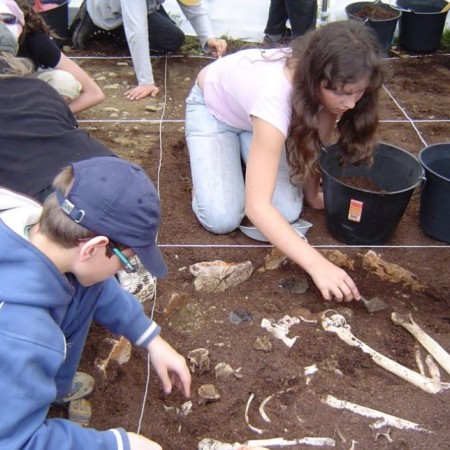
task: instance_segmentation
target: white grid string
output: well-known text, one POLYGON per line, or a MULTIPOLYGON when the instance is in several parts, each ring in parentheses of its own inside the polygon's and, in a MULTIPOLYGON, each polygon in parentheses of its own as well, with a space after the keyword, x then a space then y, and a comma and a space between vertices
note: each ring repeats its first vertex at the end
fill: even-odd
MULTIPOLYGON (((159 153, 157 173, 156 186, 158 197, 160 197, 160 177, 162 164, 163 148, 163 143, 162 130, 167 103, 167 74, 168 58, 166 54, 164 61, 164 98, 162 110, 160 118, 159 133, 159 153)), ((145 406, 149 390, 151 370, 150 357, 149 353, 147 351, 147 373, 145 387, 142 400, 137 430, 138 435, 140 432, 145 410, 145 406)), ((155 309, 157 300, 157 280, 155 277, 155 289, 151 311, 150 318, 153 319, 155 309)), ((158 240, 159 231, 156 237, 156 243, 158 240)))
MULTIPOLYGON (((163 124, 176 123, 184 123, 185 119, 164 119, 167 103, 167 80, 168 60, 169 56, 165 56, 152 58, 153 59, 160 59, 164 58, 164 98, 162 111, 160 119, 81 119, 77 121, 81 123, 139 123, 151 125, 158 125, 160 146, 156 185, 158 196, 160 193, 160 177, 162 164, 163 148, 163 124)), ((429 146, 415 124, 418 123, 449 123, 450 119, 412 119, 389 90, 383 85, 384 90, 399 109, 406 119, 389 119, 379 120, 383 123, 409 123, 418 135, 424 146, 429 146)), ((440 248, 449 249, 450 245, 444 244, 438 245, 368 245, 328 244, 312 245, 313 248, 326 249, 342 248, 351 249, 367 248, 400 249, 433 249, 440 248)), ((270 244, 162 244, 158 246, 162 248, 237 248, 241 249, 256 248, 269 248, 274 247, 270 244)), ((143 395, 137 429, 137 433, 141 433, 140 432, 145 411, 145 405, 149 390, 151 370, 150 358, 147 354, 147 374, 145 387, 143 395)), ((118 56, 78 56, 70 59, 101 60, 131 59, 130 57, 118 56)), ((157 293, 157 281, 155 281, 155 293, 151 310, 150 318, 153 318, 154 312, 156 307, 157 293)), ((205 59, 214 59, 210 57, 198 55, 189 55, 188 58, 205 59)), ((185 57, 184 55, 170 55, 170 58, 180 58, 185 57)), ((411 58, 423 57, 421 55, 416 55, 411 58)), ((444 54, 440 56, 450 56, 450 54, 444 54)))

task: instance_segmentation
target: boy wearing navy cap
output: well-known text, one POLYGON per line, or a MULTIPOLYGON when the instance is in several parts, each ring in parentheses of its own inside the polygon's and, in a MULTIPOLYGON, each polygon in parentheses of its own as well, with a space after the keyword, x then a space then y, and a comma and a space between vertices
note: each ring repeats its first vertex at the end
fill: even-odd
POLYGON ((174 384, 189 398, 191 378, 184 358, 159 336, 160 327, 145 315, 141 304, 118 284, 113 275, 124 267, 134 270, 128 259, 137 254, 147 269, 157 276, 165 276, 167 267, 155 241, 159 226, 160 214, 158 195, 150 179, 139 166, 115 157, 104 156, 73 163, 57 176, 53 185, 55 192, 48 197, 43 206, 28 197, 4 188, 0 189, 0 311, 0 418, 0 449, 67 450, 90 449, 158 450, 162 447, 144 437, 119 428, 106 431, 83 428, 68 420, 47 417, 49 405, 56 400, 64 398, 70 391, 91 321, 95 320, 116 335, 123 335, 137 346, 148 349, 151 362, 161 381, 165 392, 170 393, 174 384))

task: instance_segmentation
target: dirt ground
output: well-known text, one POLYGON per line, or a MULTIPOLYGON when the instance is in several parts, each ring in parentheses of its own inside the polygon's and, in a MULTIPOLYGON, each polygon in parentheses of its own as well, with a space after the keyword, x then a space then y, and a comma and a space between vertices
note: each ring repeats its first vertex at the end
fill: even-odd
MULTIPOLYGON (((410 314, 419 326, 450 352, 449 246, 425 235, 418 225, 420 189, 416 189, 394 236, 388 244, 371 249, 344 245, 328 234, 324 213, 306 208, 301 216, 314 224, 308 235, 309 242, 321 250, 339 252, 346 258, 342 262, 367 298, 379 296, 389 305, 387 310, 369 314, 361 304, 326 303, 304 271, 287 260, 273 270, 265 266, 272 247, 252 240, 237 231, 225 236, 211 235, 198 224, 190 208, 191 181, 184 135, 184 101, 199 69, 211 61, 201 57, 175 56, 154 60, 153 67, 161 93, 157 99, 130 102, 123 98, 124 90, 135 83, 130 59, 114 58, 121 53, 113 49, 109 54, 92 48, 77 60, 101 85, 108 97, 104 103, 79 116, 80 126, 124 157, 142 164, 159 187, 162 202, 163 218, 159 240, 170 269, 168 277, 158 282, 156 300, 143 306, 163 328, 162 336, 184 355, 197 348, 207 348, 211 365, 194 370, 190 413, 183 415, 182 406, 186 400, 179 393, 163 396, 155 371, 150 371, 149 388, 147 393, 147 357, 145 351, 133 350, 130 361, 122 366, 111 362, 104 377, 95 367, 95 360, 108 333, 94 324, 82 362, 82 368, 96 377, 96 388, 92 398, 93 414, 91 425, 99 429, 122 426, 131 431, 137 431, 159 442, 165 450, 195 450, 202 439, 211 438, 230 443, 279 437, 291 440, 307 437, 332 438, 337 449, 450 449, 449 411, 450 401, 449 385, 439 394, 428 393, 382 368, 358 347, 352 347, 321 326, 320 313, 331 308, 344 316, 355 336, 380 353, 417 372, 427 353, 409 332, 391 321, 391 312, 410 314), (235 263, 251 262, 253 270, 250 279, 223 292, 196 291, 189 267, 195 263, 216 260, 235 263), (380 421, 380 412, 375 418, 332 407, 324 402, 328 395, 411 422, 402 424, 380 421), (287 337, 296 339, 291 348, 260 325, 265 318, 276 324, 286 315, 292 318, 304 318, 289 329, 287 337), (217 401, 204 403, 197 391, 204 384, 213 384, 221 396, 217 401), (225 379, 215 376, 215 367, 220 362, 228 363, 236 372, 225 379), (366 263, 369 249, 381 258, 376 269, 366 263), (309 286, 305 294, 296 293, 292 286, 306 281, 309 286), (237 325, 229 319, 237 316, 247 319, 237 325)), ((389 59, 391 75, 382 94, 380 140, 402 148, 416 155, 426 145, 449 141, 450 56, 437 54, 429 57, 405 57, 389 59)), ((442 381, 450 382, 450 375, 441 370, 442 381)), ((299 444, 285 448, 306 448, 299 444)))

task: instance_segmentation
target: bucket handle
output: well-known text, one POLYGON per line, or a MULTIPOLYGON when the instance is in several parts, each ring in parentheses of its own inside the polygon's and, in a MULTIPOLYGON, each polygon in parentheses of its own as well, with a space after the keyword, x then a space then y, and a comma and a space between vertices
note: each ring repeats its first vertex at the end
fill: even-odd
POLYGON ((424 174, 421 178, 420 185, 420 189, 413 193, 413 195, 415 195, 419 193, 422 193, 425 187, 427 180, 425 175, 424 174))
POLYGON ((409 12, 407 13, 411 12, 414 13, 415 11, 409 8, 404 8, 400 7, 397 5, 388 5, 395 9, 402 12, 409 12))

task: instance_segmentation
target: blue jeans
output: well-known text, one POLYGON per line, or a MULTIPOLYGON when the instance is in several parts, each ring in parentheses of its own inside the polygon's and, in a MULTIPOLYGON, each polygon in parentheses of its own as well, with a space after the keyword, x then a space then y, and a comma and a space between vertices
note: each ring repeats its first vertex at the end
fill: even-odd
MULTIPOLYGON (((216 119, 208 110, 205 104, 203 94, 196 84, 192 89, 186 101, 186 137, 189 154, 193 186, 192 205, 193 211, 200 222, 208 231, 218 234, 226 234, 238 228, 244 216, 245 199, 245 180, 243 166, 248 158, 252 136, 252 132, 231 127, 216 119)), ((289 170, 285 153, 283 151, 280 161, 275 189, 271 203, 278 209, 289 223, 297 220, 301 212, 303 203, 303 193, 301 187, 292 185, 289 178, 289 170)))

